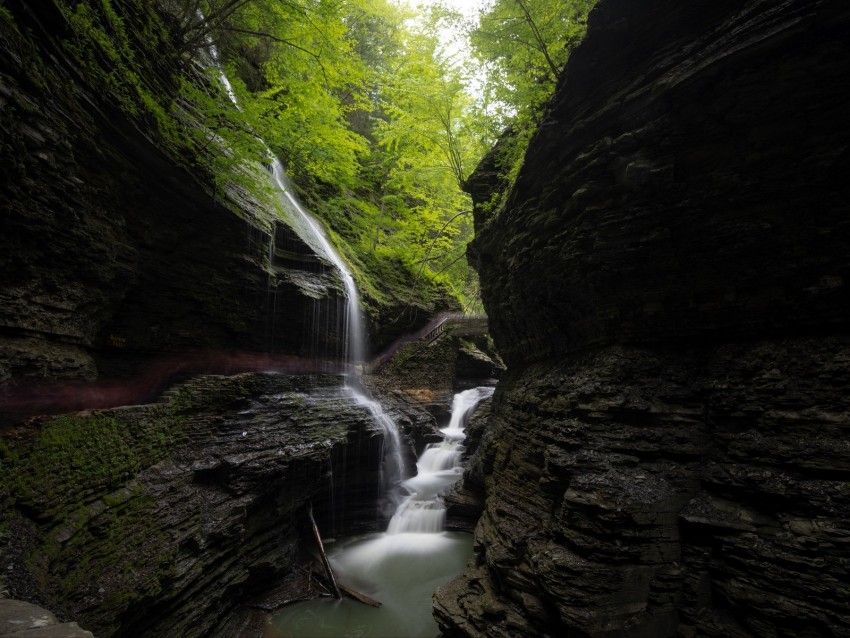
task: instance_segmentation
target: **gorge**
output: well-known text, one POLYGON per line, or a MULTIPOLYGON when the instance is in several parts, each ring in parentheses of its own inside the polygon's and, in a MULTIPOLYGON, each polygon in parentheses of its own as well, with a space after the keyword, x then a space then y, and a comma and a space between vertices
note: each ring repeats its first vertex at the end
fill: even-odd
POLYGON ((475 559, 460 579, 440 589, 435 598, 437 616, 445 636, 841 636, 850 633, 848 598, 848 378, 848 126, 848 9, 835 2, 682 2, 605 0, 591 14, 587 38, 571 55, 551 107, 504 207, 489 218, 481 204, 499 178, 498 167, 483 163, 470 181, 480 207, 470 256, 479 269, 491 333, 509 369, 497 389, 475 479, 487 502, 477 527, 475 559))
MULTIPOLYGON (((310 503, 326 539, 383 533, 398 503, 381 502, 387 432, 375 410, 397 423, 405 463, 412 468, 440 438, 454 393, 500 377, 466 429, 467 470, 445 497, 451 533, 474 532, 472 557, 458 576, 436 588, 432 611, 442 637, 850 636, 850 294, 850 84, 850 7, 839 0, 599 1, 588 18, 587 36, 571 54, 517 176, 508 175, 496 145, 465 183, 474 203, 475 235, 466 256, 479 275, 490 334, 505 371, 486 339, 445 334, 429 345, 411 340, 385 359, 377 357, 395 338, 421 331, 432 318, 458 308, 434 288, 416 294, 418 306, 361 288, 371 350, 361 356, 347 336, 360 311, 347 309, 366 268, 323 248, 239 180, 211 190, 203 170, 169 154, 150 116, 128 116, 67 50, 73 35, 58 1, 0 2, 1 216, 0 227, 0 563, 2 596, 35 602, 98 636, 258 637, 269 631, 265 613, 304 595, 311 558, 304 513, 310 503), (374 358, 356 382, 347 363, 374 358)), ((122 16, 158 93, 174 92, 178 54, 166 40, 145 39, 158 16, 156 4, 126 0, 122 16)), ((433 476, 408 482, 430 493, 447 487, 433 476)), ((347 239, 334 227, 331 244, 347 239)))

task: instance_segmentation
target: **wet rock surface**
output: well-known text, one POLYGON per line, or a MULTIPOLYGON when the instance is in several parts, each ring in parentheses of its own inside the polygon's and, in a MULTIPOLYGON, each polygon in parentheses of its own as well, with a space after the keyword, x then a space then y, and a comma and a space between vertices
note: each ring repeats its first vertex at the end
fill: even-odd
MULTIPOLYGON (((4 20, 0 59, 4 71, 0 86, 0 106, 4 114, 0 140, 0 203, 0 401, 15 394, 15 386, 44 379, 92 379, 136 376, 157 355, 203 351, 210 357, 241 351, 333 358, 341 352, 337 300, 343 297, 339 276, 266 205, 242 189, 212 196, 211 176, 192 173, 165 156, 150 130, 141 130, 115 109, 113 96, 96 94, 62 51, 61 23, 53 4, 41 1, 12 7, 19 32, 4 20), (312 340, 311 320, 318 308, 328 315, 319 343, 312 340)), ((178 67, 164 52, 154 52, 151 58, 178 67)), ((151 70, 151 84, 159 88, 160 75, 151 70)), ((214 364, 205 371, 220 371, 214 364)))
POLYGON ((92 633, 81 629, 75 622, 65 623, 60 623, 53 614, 42 608, 27 602, 5 599, 0 599, 0 637, 7 638, 94 638, 92 633))
POLYGON ((465 478, 466 491, 474 494, 476 482, 482 480, 487 504, 476 531, 476 562, 461 579, 437 593, 437 615, 447 635, 556 635, 568 629, 584 635, 784 635, 845 635, 850 622, 847 592, 848 566, 840 557, 848 551, 850 452, 844 436, 850 424, 841 398, 823 389, 850 382, 850 339, 804 339, 683 352, 613 347, 567 362, 541 362, 510 374, 499 386, 482 448, 465 478))
POLYGON ((305 505, 311 501, 323 535, 357 532, 380 524, 376 504, 378 470, 382 452, 382 433, 365 409, 354 402, 338 377, 300 377, 247 374, 233 377, 201 377, 177 388, 165 405, 133 407, 62 417, 63 421, 30 422, 3 437, 16 459, 2 475, 3 485, 16 484, 3 518, 16 529, 30 530, 6 540, 3 557, 15 557, 14 569, 6 572, 6 587, 11 595, 40 599, 62 617, 70 617, 99 636, 227 636, 240 604, 276 584, 309 558, 301 539, 306 522, 305 505), (85 452, 103 454, 94 467, 63 469, 63 424, 86 428, 101 439, 85 452), (22 478, 34 463, 44 463, 62 485, 56 492, 46 477, 29 484, 22 478))
MULTIPOLYGON (((492 336, 509 366, 493 399, 488 429, 464 481, 483 490, 486 505, 475 532, 477 553, 464 574, 435 593, 435 614, 445 636, 850 636, 850 532, 850 455, 846 398, 850 383, 847 196, 848 86, 837 79, 850 70, 850 11, 840 1, 724 2, 693 6, 661 1, 602 0, 591 16, 588 38, 569 60, 543 131, 533 143, 507 204, 489 221, 480 213, 471 258, 479 267, 492 336)), ((494 174, 486 165, 475 189, 494 174)))
POLYGON ((414 448, 421 449, 425 444, 442 440, 437 428, 448 424, 453 397, 456 392, 481 385, 493 385, 503 369, 503 364, 483 337, 478 345, 471 339, 451 336, 441 338, 430 344, 420 340, 406 344, 362 381, 377 394, 400 426, 414 448))

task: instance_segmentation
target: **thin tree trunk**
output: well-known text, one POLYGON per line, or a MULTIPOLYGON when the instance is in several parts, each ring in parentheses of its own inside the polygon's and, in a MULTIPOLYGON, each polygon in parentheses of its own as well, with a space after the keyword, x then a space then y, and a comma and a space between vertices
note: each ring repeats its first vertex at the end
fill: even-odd
POLYGON ((525 16, 527 22, 538 45, 538 49, 543 55, 553 75, 553 79, 557 81, 559 74, 559 70, 550 56, 547 46, 536 24, 533 19, 529 10, 524 0, 515 0, 522 10, 525 16))

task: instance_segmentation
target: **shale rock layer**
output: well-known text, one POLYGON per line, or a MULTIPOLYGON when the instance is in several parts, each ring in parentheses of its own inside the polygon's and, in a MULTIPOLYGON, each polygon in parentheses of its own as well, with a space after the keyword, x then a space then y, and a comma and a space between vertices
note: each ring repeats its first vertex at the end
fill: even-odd
POLYGON ((726 338, 846 324, 850 303, 847 287, 850 252, 847 210, 850 135, 847 125, 848 12, 841 2, 713 2, 699 9, 661 1, 636 3, 603 0, 592 13, 588 37, 572 56, 561 81, 550 116, 527 153, 524 168, 505 208, 478 236, 470 251, 481 268, 491 330, 505 359, 512 363, 614 342, 653 342, 726 338))
MULTIPOLYGON (((164 141, 151 122, 135 121, 118 107, 119 97, 100 90, 92 77, 98 71, 75 66, 72 34, 54 2, 39 0, 26 3, 12 2, 0 23, 0 108, 4 117, 0 133, 0 385, 0 414, 4 396, 14 398, 16 387, 41 379, 91 379, 138 375, 153 356, 203 351, 207 360, 198 368, 217 372, 233 362, 227 356, 234 351, 269 352, 306 357, 335 358, 341 353, 342 287, 334 268, 320 257, 275 213, 271 205, 233 186, 213 194, 213 177, 164 152, 164 141), (327 330, 314 339, 312 322, 320 318, 327 330)), ((122 4, 115 11, 126 12, 126 28, 138 58, 151 62, 144 70, 145 83, 168 108, 179 109, 176 86, 185 66, 172 48, 152 51, 141 33, 165 20, 154 4, 142 4, 141 16, 122 4)), ((257 180, 261 188, 268 176, 257 166, 257 180)), ((244 358, 236 367, 258 369, 244 358)))
MULTIPOLYGON (((476 557, 465 573, 435 595, 437 617, 446 636, 850 636, 850 498, 850 420, 845 405, 850 382, 850 249, 847 209, 850 133, 847 123, 850 9, 839 0, 691 3, 602 0, 591 15, 587 38, 568 62, 549 115, 504 206, 489 222, 479 213, 479 235, 469 251, 479 269, 492 334, 509 367, 494 397, 489 428, 467 481, 486 488, 486 507, 476 531, 476 557)), ((493 174, 484 169, 469 185, 479 194, 493 174)))
POLYGON ((248 374, 231 377, 200 377, 173 391, 166 403, 76 414, 24 424, 4 433, 0 482, 4 495, 0 515, 9 534, 1 545, 8 594, 36 601, 75 621, 99 637, 232 636, 230 620, 241 603, 272 587, 306 561, 302 534, 309 539, 305 505, 311 501, 321 530, 327 535, 373 531, 379 524, 376 502, 384 436, 365 407, 358 405, 337 377, 295 377, 248 374))

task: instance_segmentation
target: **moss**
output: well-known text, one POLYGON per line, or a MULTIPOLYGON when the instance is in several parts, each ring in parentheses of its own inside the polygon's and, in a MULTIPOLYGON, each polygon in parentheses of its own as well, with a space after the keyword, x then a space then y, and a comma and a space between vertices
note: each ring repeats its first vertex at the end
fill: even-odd
POLYGON ((161 143, 175 154, 182 145, 179 121, 171 106, 177 95, 179 69, 179 58, 173 44, 173 39, 160 16, 140 0, 128 0, 114 6, 110 0, 92 0, 88 2, 57 2, 57 6, 70 27, 71 35, 64 41, 64 47, 81 68, 92 85, 132 119, 158 132, 161 143))
POLYGON ((166 406, 149 406, 98 413, 67 415, 46 420, 35 434, 0 441, 0 487, 5 495, 3 525, 20 512, 39 522, 43 534, 26 550, 25 563, 29 573, 53 602, 100 635, 111 635, 117 628, 122 614, 134 601, 157 595, 171 571, 176 550, 157 523, 158 504, 136 479, 141 471, 169 457, 186 438, 186 413, 192 406, 192 393, 184 387, 166 406))
POLYGON ((143 469, 165 458, 181 433, 181 420, 172 409, 158 408, 150 409, 150 418, 139 418, 133 411, 119 417, 119 413, 63 416, 47 421, 23 454, 3 443, 0 452, 3 464, 0 468, 0 483, 17 503, 38 512, 41 518, 60 518, 92 496, 121 486, 143 469))
MULTIPOLYGON (((77 518, 74 533, 61 547, 61 551, 53 557, 50 567, 52 572, 63 575, 54 594, 67 606, 74 610, 87 625, 98 628, 98 634, 109 635, 118 628, 120 615, 135 601, 152 597, 161 592, 163 581, 168 578, 175 548, 169 546, 168 540, 162 530, 152 523, 156 516, 156 504, 152 497, 134 485, 105 497, 98 507, 90 507, 77 518), (92 574, 98 574, 97 580, 92 580, 92 574)), ((45 544, 55 543, 55 534, 45 544)))
POLYGON ((16 31, 20 32, 16 23, 12 14, 5 5, 5 3, 0 0, 0 21, 1 21, 16 31))

